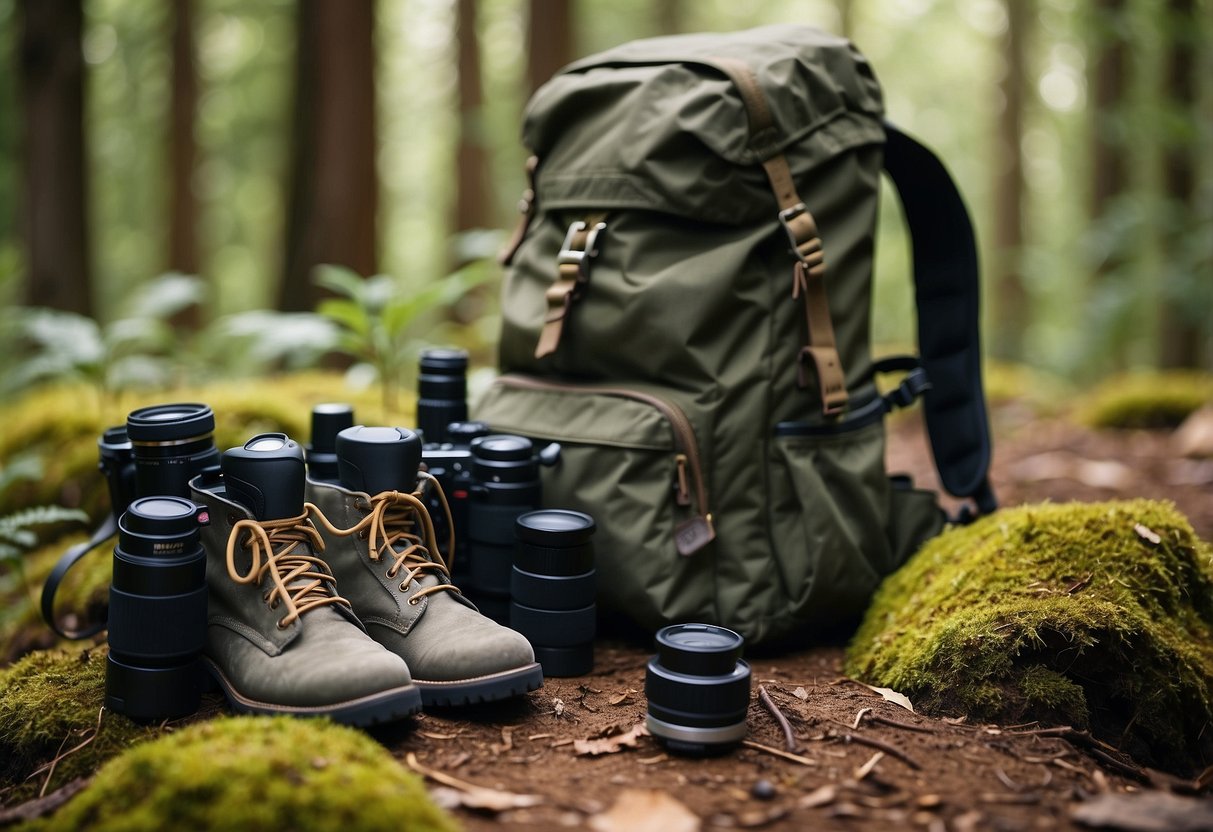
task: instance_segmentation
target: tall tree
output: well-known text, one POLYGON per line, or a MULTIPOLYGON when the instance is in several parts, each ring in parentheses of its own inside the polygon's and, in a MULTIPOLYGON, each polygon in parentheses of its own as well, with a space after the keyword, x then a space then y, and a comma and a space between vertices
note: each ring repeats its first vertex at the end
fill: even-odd
POLYGON ((1022 249, 1025 237, 1024 220, 1025 182, 1021 144, 1023 133, 1025 91, 1027 86, 1026 43, 1033 14, 1030 0, 1003 0, 1008 22, 1001 41, 1003 73, 999 83, 1003 105, 998 117, 994 172, 994 245, 996 256, 994 271, 994 298, 998 312, 993 329, 992 353, 997 357, 1010 360, 1022 358, 1024 334, 1030 320, 1030 301, 1022 276, 1022 249))
POLYGON ((529 0, 527 63, 528 90, 533 92, 573 58, 573 13, 571 0, 529 0))
POLYGON ((1165 367, 1196 367, 1200 365, 1203 349, 1201 323, 1207 318, 1209 310, 1196 310, 1184 296, 1183 287, 1195 284, 1202 276, 1184 273, 1190 269, 1202 270, 1204 281, 1213 279, 1208 262, 1186 263, 1182 253, 1191 247, 1189 236, 1195 230, 1183 219, 1197 216, 1197 186, 1200 148, 1198 132, 1188 121, 1198 110, 1197 69, 1199 65, 1198 45, 1203 43, 1195 0, 1169 0, 1165 24, 1166 35, 1162 98, 1172 114, 1182 115, 1183 119, 1167 119, 1172 129, 1163 136, 1163 190, 1170 209, 1163 236, 1163 253, 1169 264, 1167 284, 1163 286, 1160 327, 1160 364, 1165 367))
POLYGON ((198 78, 194 45, 193 0, 173 0, 171 20, 171 82, 169 132, 168 138, 169 148, 169 232, 167 265, 170 270, 196 275, 200 266, 197 240, 198 200, 192 186, 198 153, 194 130, 198 93, 198 78))
POLYGON ((313 266, 324 263, 341 264, 367 276, 376 270, 378 192, 375 161, 376 152, 373 30, 373 0, 301 0, 298 7, 296 78, 284 272, 279 293, 279 309, 300 310, 313 308, 321 294, 310 280, 313 266))
POLYGON ((84 126, 84 71, 82 49, 83 14, 81 0, 19 0, 21 26, 18 74, 24 126, 22 141, 24 169, 22 226, 27 270, 25 302, 87 314, 93 313, 84 126))
POLYGON ((477 35, 477 13, 475 0, 457 0, 457 47, 459 122, 459 137, 457 155, 457 188, 455 204, 455 231, 494 227, 493 206, 489 193, 489 160, 483 117, 483 92, 479 43, 477 35))
POLYGON ((685 28, 685 12, 683 0, 656 0, 655 6, 656 24, 656 31, 661 35, 670 35, 682 33, 685 28))

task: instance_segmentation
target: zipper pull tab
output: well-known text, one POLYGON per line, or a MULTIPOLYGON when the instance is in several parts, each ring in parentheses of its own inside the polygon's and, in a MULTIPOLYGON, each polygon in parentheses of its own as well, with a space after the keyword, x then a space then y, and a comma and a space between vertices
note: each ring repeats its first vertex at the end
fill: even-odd
POLYGON ((687 470, 688 460, 686 455, 681 453, 676 455, 675 459, 676 463, 676 481, 675 488, 677 505, 682 506, 687 506, 691 504, 690 494, 687 475, 687 470))
POLYGON ((689 557, 714 540, 716 536, 712 515, 697 515, 677 525, 675 531, 675 543, 680 556, 689 557))

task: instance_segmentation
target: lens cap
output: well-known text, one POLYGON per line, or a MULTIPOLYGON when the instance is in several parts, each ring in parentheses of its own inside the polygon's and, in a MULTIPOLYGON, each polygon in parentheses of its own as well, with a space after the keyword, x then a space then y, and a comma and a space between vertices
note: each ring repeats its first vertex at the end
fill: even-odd
POLYGON ((298 444, 282 433, 265 433, 253 437, 241 447, 228 449, 222 456, 221 463, 229 497, 249 509, 258 520, 283 519, 300 515, 304 508, 305 472, 303 451, 298 444))
POLYGON ((214 432, 215 425, 214 414, 209 406, 201 403, 174 403, 157 405, 137 409, 128 415, 126 428, 129 438, 133 443, 179 441, 204 437, 214 432))
POLYGON ((560 548, 578 546, 588 541, 594 532, 596 527, 593 518, 582 512, 560 509, 546 509, 530 512, 521 516, 516 520, 515 531, 517 539, 523 543, 550 548, 560 548))
POLYGON ((341 430, 336 439, 339 479, 344 487, 373 495, 388 490, 411 491, 416 483, 422 456, 422 444, 418 434, 405 428, 356 426, 341 430))
POLYGON ((663 627, 656 635, 656 646, 661 665, 671 671, 696 676, 721 676, 731 672, 741 657, 744 644, 744 638, 734 631, 711 624, 689 623, 663 627))
POLYGON ((481 437, 472 442, 471 448, 473 455, 478 460, 501 462, 529 462, 533 452, 533 445, 530 440, 520 436, 496 434, 481 437))
POLYGON ((198 516, 201 509, 197 504, 183 498, 168 496, 154 496, 134 500, 127 509, 122 524, 125 530, 141 535, 174 536, 188 533, 197 529, 199 522, 198 516))
POLYGON ((450 443, 469 445, 476 438, 490 435, 492 431, 487 423, 479 421, 462 421, 450 423, 447 427, 447 433, 450 443))

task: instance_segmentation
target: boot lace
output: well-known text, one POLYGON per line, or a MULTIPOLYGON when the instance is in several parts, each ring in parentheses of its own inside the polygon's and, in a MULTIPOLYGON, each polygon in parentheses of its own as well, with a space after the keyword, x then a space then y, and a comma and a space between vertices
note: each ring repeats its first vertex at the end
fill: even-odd
MULTIPOLYGON (((436 478, 425 472, 420 472, 422 483, 414 492, 385 491, 372 496, 369 506, 360 501, 355 505, 368 512, 358 523, 345 530, 332 525, 316 505, 308 503, 309 510, 332 533, 339 536, 347 536, 359 533, 368 539, 368 555, 372 561, 380 561, 386 553, 393 561, 385 575, 393 580, 403 569, 405 573, 399 587, 402 592, 408 590, 412 581, 426 574, 435 574, 440 580, 434 585, 420 589, 408 600, 411 606, 427 595, 445 591, 461 592, 449 579, 449 567, 438 549, 434 526, 422 497, 428 484, 435 488, 446 515, 448 528, 452 526, 449 505, 436 478)), ((449 547, 453 551, 454 537, 452 528, 449 547)))
POLYGON ((226 563, 229 577, 239 584, 258 584, 268 575, 273 586, 263 597, 272 610, 282 603, 288 612, 277 624, 283 630, 306 612, 325 605, 340 604, 350 607, 349 601, 334 592, 335 579, 322 559, 313 555, 312 551, 323 551, 324 543, 318 531, 309 521, 306 511, 298 517, 267 521, 241 519, 235 523, 228 538, 226 550, 226 563), (241 547, 250 552, 251 565, 247 573, 241 574, 235 564, 236 545, 242 536, 241 547))

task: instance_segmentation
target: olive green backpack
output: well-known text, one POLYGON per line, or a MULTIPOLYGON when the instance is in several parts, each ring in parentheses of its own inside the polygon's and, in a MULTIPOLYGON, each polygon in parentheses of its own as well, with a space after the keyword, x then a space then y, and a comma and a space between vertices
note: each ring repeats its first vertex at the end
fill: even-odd
POLYGON ((977 262, 971 225, 958 192, 933 154, 883 121, 880 89, 866 60, 846 41, 805 26, 772 26, 736 33, 677 36, 634 42, 570 65, 537 91, 527 108, 522 138, 533 154, 522 222, 503 258, 508 266, 502 296, 501 375, 478 404, 475 414, 496 430, 562 443, 562 461, 543 473, 544 505, 580 509, 594 516, 599 605, 652 629, 676 621, 718 622, 755 641, 814 633, 860 614, 877 584, 945 523, 934 494, 886 475, 884 414, 924 393, 927 427, 943 485, 987 513, 996 506, 987 478, 990 443, 980 377, 977 262), (873 361, 869 330, 874 235, 882 166, 899 189, 913 239, 920 357, 873 361), (884 370, 904 373, 899 386, 882 396, 873 377, 884 370))

